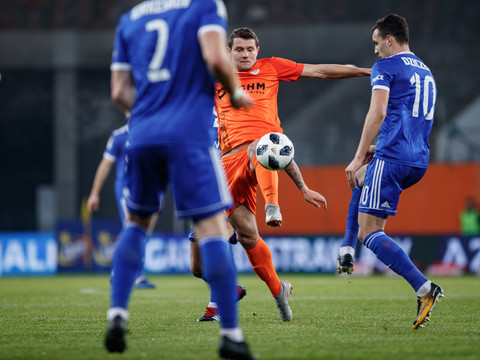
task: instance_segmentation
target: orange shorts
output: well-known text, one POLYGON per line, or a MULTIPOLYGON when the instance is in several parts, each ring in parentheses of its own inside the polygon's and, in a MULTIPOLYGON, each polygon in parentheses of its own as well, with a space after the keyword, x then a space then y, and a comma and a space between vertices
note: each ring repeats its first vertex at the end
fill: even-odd
POLYGON ((229 188, 233 198, 234 204, 233 208, 226 211, 228 217, 234 210, 240 203, 244 205, 255 214, 256 208, 256 202, 257 182, 256 175, 250 169, 250 161, 247 154, 247 148, 246 148, 232 155, 222 157, 222 162, 224 167, 229 188))

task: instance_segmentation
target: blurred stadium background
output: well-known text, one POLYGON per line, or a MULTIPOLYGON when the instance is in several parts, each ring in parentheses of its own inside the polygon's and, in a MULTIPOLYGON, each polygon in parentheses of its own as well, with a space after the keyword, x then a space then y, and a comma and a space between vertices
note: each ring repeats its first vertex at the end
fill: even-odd
MULTIPOLYGON (((110 133, 125 121, 110 99, 109 88, 110 75, 109 66, 114 30, 121 14, 138 1, 127 0, 0 0, 0 137, 1 171, 0 233, 34 232, 58 235, 59 222, 74 219, 64 243, 72 243, 75 225, 82 234, 87 223, 92 234, 89 216, 82 211, 82 200, 88 196, 95 171, 110 133)), ((458 214, 467 195, 480 202, 480 84, 479 2, 475 0, 225 0, 229 14, 229 27, 250 26, 260 36, 260 57, 279 56, 306 63, 349 63, 370 68, 376 60, 369 32, 376 19, 392 12, 405 16, 410 26, 411 48, 432 70, 436 79, 438 91, 434 128, 431 138, 432 151, 430 176, 414 195, 404 196, 421 200, 425 208, 419 212, 417 204, 407 203, 404 218, 395 219, 393 227, 400 236, 414 235, 444 237, 443 248, 448 250, 450 235, 458 235, 458 214)), ((259 215, 260 230, 267 235, 312 236, 337 236, 330 252, 333 257, 341 235, 349 194, 343 172, 355 151, 369 104, 370 86, 366 78, 338 81, 303 80, 280 85, 279 112, 285 131, 295 143, 297 161, 302 167, 311 186, 327 196, 330 207, 328 215, 316 212, 289 196, 288 180, 284 179, 281 186, 288 186, 281 194, 284 215, 292 221, 275 234, 263 226, 263 213, 259 215)), ((155 231, 181 237, 188 231, 189 224, 175 219, 171 199, 167 198, 164 214, 160 218, 155 231)), ((116 221, 118 216, 113 191, 113 173, 104 186, 100 211, 94 215, 94 219, 116 221)), ((470 271, 478 272, 480 241, 459 237, 459 246, 464 248, 464 259, 459 261, 460 267, 475 265, 470 271)), ((284 270, 292 269, 291 262, 286 262, 284 270)), ((3 255, 8 250, 4 242, 3 255)))

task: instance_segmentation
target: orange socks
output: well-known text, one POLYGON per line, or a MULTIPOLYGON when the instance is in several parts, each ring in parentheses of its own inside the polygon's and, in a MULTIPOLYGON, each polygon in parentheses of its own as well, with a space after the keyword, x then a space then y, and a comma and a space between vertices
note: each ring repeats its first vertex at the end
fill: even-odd
POLYGON ((279 207, 278 192, 278 185, 279 181, 278 172, 269 170, 265 168, 260 164, 255 156, 251 161, 254 167, 257 180, 260 189, 265 201, 265 206, 270 202, 279 207))
MULTIPOLYGON (((259 235, 257 243, 253 249, 246 251, 248 257, 256 274, 266 283, 270 291, 273 296, 279 296, 281 289, 281 283, 276 272, 274 267, 270 250, 261 237, 259 235)), ((279 206, 278 195, 278 172, 269 170, 265 168, 260 164, 255 156, 251 161, 254 168, 258 184, 264 198, 265 204, 272 203, 275 205, 279 206)))
POLYGON ((246 251, 248 257, 252 265, 253 269, 256 273, 267 285, 270 291, 273 296, 279 296, 281 289, 281 283, 279 278, 276 272, 273 264, 272 257, 270 250, 267 245, 259 235, 258 241, 254 248, 250 250, 246 251))

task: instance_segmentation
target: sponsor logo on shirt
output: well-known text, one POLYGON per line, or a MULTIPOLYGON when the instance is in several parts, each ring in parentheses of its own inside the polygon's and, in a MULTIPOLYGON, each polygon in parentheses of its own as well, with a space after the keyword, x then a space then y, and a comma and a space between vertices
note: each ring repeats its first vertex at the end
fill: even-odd
POLYGON ((250 92, 257 92, 257 93, 261 91, 264 92, 266 87, 266 84, 264 83, 252 83, 250 84, 242 85, 242 87, 245 91, 250 92))
MULTIPOLYGON (((241 85, 241 86, 246 92, 251 93, 257 93, 263 94, 265 91, 266 87, 266 83, 261 83, 255 82, 249 84, 241 85)), ((227 93, 226 89, 223 87, 217 90, 218 99, 219 97, 220 101, 227 93)))

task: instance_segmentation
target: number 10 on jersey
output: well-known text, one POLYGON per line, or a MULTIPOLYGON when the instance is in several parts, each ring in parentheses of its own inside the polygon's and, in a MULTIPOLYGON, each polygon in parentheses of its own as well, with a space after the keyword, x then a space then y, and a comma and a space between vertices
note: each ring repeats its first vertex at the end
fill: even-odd
POLYGON ((411 85, 415 84, 416 88, 415 93, 415 99, 412 111, 412 117, 419 117, 420 97, 422 90, 422 84, 423 86, 423 115, 427 121, 433 119, 436 97, 436 89, 434 80, 432 76, 428 75, 422 81, 418 73, 414 73, 410 79, 411 85), (429 104, 430 90, 432 90, 432 100, 431 104, 429 104))

